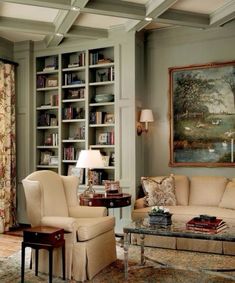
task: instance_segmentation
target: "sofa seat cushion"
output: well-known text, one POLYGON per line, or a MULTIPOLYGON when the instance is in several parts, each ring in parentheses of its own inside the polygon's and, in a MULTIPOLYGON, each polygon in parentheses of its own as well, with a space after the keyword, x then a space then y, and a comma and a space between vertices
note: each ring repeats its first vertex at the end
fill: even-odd
MULTIPOLYGON (((235 210, 216 207, 196 206, 167 206, 167 207, 173 215, 171 219, 178 221, 183 221, 187 222, 188 221, 192 218, 201 215, 199 214, 204 214, 216 216, 216 217, 221 218, 225 221, 232 224, 235 224, 235 210)), ((146 208, 135 209, 132 213, 132 219, 135 220, 141 219, 148 216, 148 211, 152 208, 148 207, 144 207, 146 208)))
POLYGON ((227 182, 228 184, 228 179, 224 177, 216 176, 194 176, 191 178, 190 189, 189 205, 212 206, 218 206, 222 198, 227 182))
POLYGON ((112 216, 106 216, 106 217, 86 218, 77 218, 76 221, 78 226, 77 231, 77 235, 78 241, 86 241, 94 238, 104 233, 113 229, 115 225, 115 218, 112 216))

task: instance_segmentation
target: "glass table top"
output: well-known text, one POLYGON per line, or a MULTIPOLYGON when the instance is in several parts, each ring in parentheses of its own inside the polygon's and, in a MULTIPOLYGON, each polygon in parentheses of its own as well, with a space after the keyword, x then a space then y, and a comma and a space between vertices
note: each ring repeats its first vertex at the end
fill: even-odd
POLYGON ((132 233, 148 235, 166 236, 171 237, 191 238, 196 239, 204 239, 222 241, 231 241, 231 242, 235 241, 235 225, 227 223, 227 228, 221 231, 216 234, 212 233, 208 233, 196 231, 186 230, 186 222, 174 221, 173 220, 172 225, 166 226, 161 226, 149 224, 149 218, 144 218, 146 219, 131 222, 127 224, 123 227, 123 233, 132 233))

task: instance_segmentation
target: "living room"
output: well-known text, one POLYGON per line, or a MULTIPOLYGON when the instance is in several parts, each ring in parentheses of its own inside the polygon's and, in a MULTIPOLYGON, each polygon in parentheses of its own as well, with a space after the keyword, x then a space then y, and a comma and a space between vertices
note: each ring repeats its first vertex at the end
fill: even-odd
MULTIPOLYGON (((0 30, 0 57, 17 63, 16 72, 16 118, 17 202, 17 222, 23 224, 28 223, 23 185, 22 180, 31 173, 37 170, 38 157, 36 150, 38 143, 36 108, 36 63, 40 58, 54 55, 58 55, 61 61, 65 54, 86 50, 87 53, 95 50, 114 47, 115 75, 115 156, 115 168, 109 170, 114 170, 114 180, 119 180, 123 193, 131 194, 132 202, 131 211, 139 194, 139 188, 142 176, 169 176, 170 174, 192 176, 222 176, 232 179, 234 175, 234 163, 216 164, 180 164, 176 162, 171 162, 173 151, 170 101, 172 96, 169 69, 179 67, 185 68, 196 66, 203 66, 207 68, 214 64, 234 64, 235 24, 233 20, 234 14, 234 1, 196 1, 185 0, 173 1, 141 1, 118 1, 118 4, 112 3, 113 7, 100 7, 103 2, 96 6, 96 1, 84 1, 80 10, 74 10, 70 16, 70 26, 62 26, 61 31, 56 29, 50 30, 53 21, 58 11, 63 12, 68 10, 68 1, 57 1, 41 3, 41 14, 35 10, 31 11, 31 15, 17 15, 16 8, 24 5, 28 8, 27 1, 3 1, 1 17, 4 21, 0 30), (149 123, 148 132, 143 131, 142 135, 137 135, 136 128, 139 123, 139 117, 141 110, 147 108, 153 111, 154 122, 149 123), (149 25, 141 13, 144 7, 147 15, 154 19, 149 25), (175 9, 179 10, 180 17, 174 17, 168 9, 175 9), (36 21, 43 21, 43 14, 45 22, 39 27, 34 27, 36 21), (211 25, 207 23, 208 15, 214 15, 211 25), (78 24, 73 25, 75 18, 78 24), (62 11, 59 5, 64 5, 62 11), (91 17, 86 19, 86 13, 91 17), (14 18, 10 24, 9 18, 14 18)), ((129 207, 123 207, 122 212, 122 217, 131 218, 129 207)), ((66 175, 61 152, 59 172, 66 175)), ((31 3, 31 8, 36 9, 37 4, 31 3)), ((97 187, 97 192, 103 192, 103 188, 97 187)), ((116 218, 120 218, 120 213, 115 211, 116 218)), ((80 187, 78 191, 83 193, 84 187, 80 187)), ((63 86, 59 91, 63 94, 63 86)))

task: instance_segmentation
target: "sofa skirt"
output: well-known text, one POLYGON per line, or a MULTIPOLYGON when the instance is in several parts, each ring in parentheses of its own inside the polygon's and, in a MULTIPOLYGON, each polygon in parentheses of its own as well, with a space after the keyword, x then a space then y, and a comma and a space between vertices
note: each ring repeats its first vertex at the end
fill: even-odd
MULTIPOLYGON (((149 247, 164 248, 181 250, 192 251, 211 253, 220 254, 231 255, 235 255, 235 243, 229 242, 216 241, 210 240, 212 241, 197 239, 178 238, 172 237, 164 237, 158 236, 146 235, 144 240, 145 246, 149 247)), ((132 234, 132 244, 135 244, 140 245, 140 235, 136 234, 132 234)))

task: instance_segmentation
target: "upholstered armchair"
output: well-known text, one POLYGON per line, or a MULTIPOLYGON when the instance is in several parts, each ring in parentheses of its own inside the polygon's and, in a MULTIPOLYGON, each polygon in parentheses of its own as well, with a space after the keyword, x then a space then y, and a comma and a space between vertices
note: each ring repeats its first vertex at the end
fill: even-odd
MULTIPOLYGON (((33 227, 42 225, 45 226, 59 227, 65 229, 66 255, 66 279, 72 278, 77 281, 82 281, 93 278, 96 274, 116 259, 116 250, 114 229, 115 223, 114 217, 108 216, 106 208, 100 207, 91 207, 79 206, 77 195, 78 179, 76 176, 61 176, 52 171, 46 170, 33 172, 22 181, 25 193, 27 214, 30 223, 33 227)), ((53 259, 53 274, 61 277, 61 250, 54 250, 53 259)), ((47 251, 40 250, 39 255, 39 271, 44 272, 48 272, 48 256, 47 251)))

